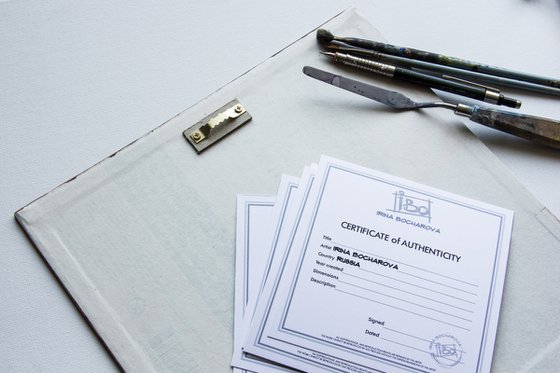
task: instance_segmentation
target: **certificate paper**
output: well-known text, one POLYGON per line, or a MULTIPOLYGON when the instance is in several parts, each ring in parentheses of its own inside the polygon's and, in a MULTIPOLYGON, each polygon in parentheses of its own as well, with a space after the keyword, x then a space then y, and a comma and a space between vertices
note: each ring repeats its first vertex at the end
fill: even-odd
MULTIPOLYGON (((247 306, 257 294, 263 277, 268 250, 270 238, 271 219, 275 201, 274 197, 239 195, 237 199, 237 221, 236 244, 236 272, 235 285, 236 285, 234 321, 234 349, 240 349, 243 338, 243 327, 244 318, 248 313, 247 306)), ((243 370, 234 369, 235 373, 243 370)))
POLYGON ((394 371, 447 372, 485 372, 490 370, 511 232, 513 215, 510 211, 327 157, 323 157, 309 193, 304 200, 301 216, 294 224, 294 235, 286 250, 286 260, 278 266, 275 281, 269 280, 260 298, 245 346, 245 351, 293 368, 308 371, 340 371, 363 372, 394 371))
MULTIPOLYGON (((277 252, 279 238, 286 227, 283 222, 289 211, 295 208, 293 204, 299 181, 297 178, 283 175, 276 198, 270 197, 239 195, 237 199, 236 265, 234 331, 234 352, 232 363, 234 367, 242 366, 244 370, 258 371, 284 372, 288 370, 252 356, 242 354, 242 344, 245 338, 247 327, 251 320, 258 295, 266 280, 271 268, 273 259, 281 257, 282 253, 277 252)), ((242 371, 234 368, 235 373, 242 371)))

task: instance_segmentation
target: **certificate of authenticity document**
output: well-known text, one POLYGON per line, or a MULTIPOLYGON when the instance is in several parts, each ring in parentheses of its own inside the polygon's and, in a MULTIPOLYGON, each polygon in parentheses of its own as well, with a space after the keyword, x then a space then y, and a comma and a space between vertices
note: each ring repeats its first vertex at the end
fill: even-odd
POLYGON ((275 275, 276 282, 261 295, 244 347, 246 352, 304 371, 388 372, 485 372, 490 371, 514 212, 328 157, 322 157, 312 189, 306 197, 301 218, 295 223, 286 258, 275 275))

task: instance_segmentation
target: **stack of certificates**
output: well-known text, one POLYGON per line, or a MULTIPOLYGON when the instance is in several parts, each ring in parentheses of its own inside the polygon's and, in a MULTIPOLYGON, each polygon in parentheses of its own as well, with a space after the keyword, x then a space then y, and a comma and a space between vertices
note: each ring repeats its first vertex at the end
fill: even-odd
POLYGON ((461 372, 490 371, 514 213, 508 210, 324 156, 317 165, 306 168, 300 178, 283 177, 276 197, 238 196, 236 257, 235 346, 232 364, 235 368, 258 372, 311 371, 377 372, 382 371, 461 372))

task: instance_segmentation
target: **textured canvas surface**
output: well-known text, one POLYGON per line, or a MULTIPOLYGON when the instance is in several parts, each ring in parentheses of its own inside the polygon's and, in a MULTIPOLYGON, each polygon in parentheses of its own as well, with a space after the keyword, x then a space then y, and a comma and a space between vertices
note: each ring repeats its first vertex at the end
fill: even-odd
MULTIPOLYGON (((434 111, 398 113, 307 78, 300 71, 305 64, 333 71, 334 67, 319 55, 313 32, 125 148, 20 210, 16 218, 122 367, 130 371, 228 371, 232 350, 233 296, 236 193, 273 194, 282 174, 299 174, 303 167, 325 154, 513 210, 515 222, 494 359, 496 371, 509 371, 527 362, 527 356, 554 363, 558 350, 559 319, 555 316, 560 302, 556 285, 560 280, 559 272, 543 264, 560 260, 558 221, 514 179, 506 168, 450 113, 434 111), (198 156, 181 134, 188 127, 236 97, 253 116, 253 121, 198 156)), ((330 21, 325 27, 340 33, 382 38, 373 27, 351 10, 330 21)), ((412 90, 403 86, 401 90, 416 99, 435 99, 427 90, 412 90)), ((367 78, 348 70, 344 74, 367 78)))

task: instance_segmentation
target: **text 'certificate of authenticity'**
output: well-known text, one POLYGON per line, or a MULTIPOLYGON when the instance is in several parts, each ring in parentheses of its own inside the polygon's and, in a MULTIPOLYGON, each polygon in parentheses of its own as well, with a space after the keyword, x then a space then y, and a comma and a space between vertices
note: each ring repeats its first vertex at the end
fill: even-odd
POLYGON ((307 200, 285 263, 281 269, 275 289, 270 292, 266 312, 255 321, 245 348, 249 352, 304 371, 343 371, 366 372, 388 371, 453 372, 484 372, 490 369, 512 226, 513 215, 510 211, 327 157, 322 157, 316 180, 307 200))

